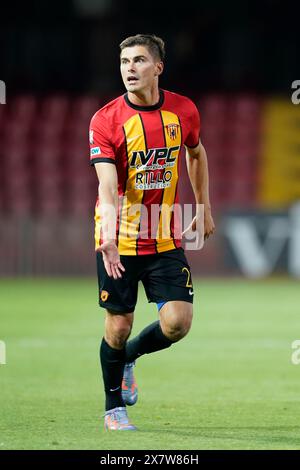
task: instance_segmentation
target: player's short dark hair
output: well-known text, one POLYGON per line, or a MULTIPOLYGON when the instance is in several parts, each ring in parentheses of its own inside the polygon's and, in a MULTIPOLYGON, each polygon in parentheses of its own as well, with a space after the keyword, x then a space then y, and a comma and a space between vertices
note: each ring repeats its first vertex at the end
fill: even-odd
POLYGON ((119 44, 121 52, 124 48, 139 45, 147 47, 152 56, 162 61, 164 60, 165 56, 165 44, 163 40, 159 37, 152 34, 136 34, 138 35, 128 37, 119 44))

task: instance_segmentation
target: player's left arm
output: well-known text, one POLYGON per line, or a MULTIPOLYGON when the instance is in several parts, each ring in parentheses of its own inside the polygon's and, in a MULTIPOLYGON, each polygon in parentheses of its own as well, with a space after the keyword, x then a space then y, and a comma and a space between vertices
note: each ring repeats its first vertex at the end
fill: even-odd
MULTIPOLYGON (((204 239, 208 238, 215 230, 215 226, 211 211, 211 207, 209 193, 209 175, 207 157, 206 151, 200 139, 197 146, 193 148, 186 147, 186 159, 188 175, 194 192, 196 204, 203 204, 204 208, 204 239)), ((191 228, 194 230, 196 229, 197 218, 199 217, 201 212, 197 209, 196 215, 191 225, 184 233, 191 228)))

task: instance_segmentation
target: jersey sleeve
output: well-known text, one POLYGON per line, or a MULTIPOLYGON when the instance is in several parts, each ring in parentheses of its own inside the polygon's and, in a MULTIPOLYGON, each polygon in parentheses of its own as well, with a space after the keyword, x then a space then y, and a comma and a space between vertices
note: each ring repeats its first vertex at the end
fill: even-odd
POLYGON ((184 143, 187 147, 192 148, 196 147, 198 145, 200 136, 200 115, 198 110, 195 104, 191 101, 190 102, 189 110, 188 114, 188 118, 189 128, 187 136, 184 143))
POLYGON ((100 114, 96 114, 91 120, 89 130, 90 157, 90 164, 93 165, 96 163, 101 162, 115 163, 115 155, 114 146, 112 142, 111 135, 111 131, 109 125, 106 118, 100 114))

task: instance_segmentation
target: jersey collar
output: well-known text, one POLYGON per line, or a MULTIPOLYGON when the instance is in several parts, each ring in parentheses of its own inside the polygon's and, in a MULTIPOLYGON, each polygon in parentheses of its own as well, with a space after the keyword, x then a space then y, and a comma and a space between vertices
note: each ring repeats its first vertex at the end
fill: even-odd
POLYGON ((125 101, 127 104, 127 105, 136 110, 141 111, 151 111, 158 110, 163 105, 164 99, 164 91, 161 89, 159 89, 159 92, 160 96, 159 100, 156 104, 148 106, 142 106, 134 104, 130 101, 128 97, 128 93, 125 93, 124 96, 125 101))

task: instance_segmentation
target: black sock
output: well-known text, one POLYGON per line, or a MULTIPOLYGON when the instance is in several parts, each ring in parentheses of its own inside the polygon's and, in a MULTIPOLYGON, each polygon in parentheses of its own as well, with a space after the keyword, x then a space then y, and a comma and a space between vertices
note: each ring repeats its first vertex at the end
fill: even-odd
POLYGON ((125 362, 125 348, 118 350, 111 347, 103 337, 100 348, 100 359, 102 370, 103 379, 106 398, 105 407, 106 411, 120 406, 123 407, 125 406, 123 399, 122 400, 121 387, 125 362))
POLYGON ((126 344, 126 362, 132 362, 140 356, 144 354, 148 354, 157 351, 170 347, 173 342, 166 337, 163 333, 161 329, 159 321, 156 321, 142 330, 140 334, 131 340, 126 344))

